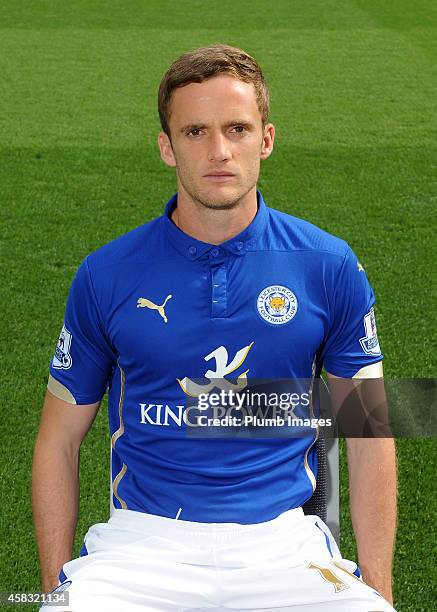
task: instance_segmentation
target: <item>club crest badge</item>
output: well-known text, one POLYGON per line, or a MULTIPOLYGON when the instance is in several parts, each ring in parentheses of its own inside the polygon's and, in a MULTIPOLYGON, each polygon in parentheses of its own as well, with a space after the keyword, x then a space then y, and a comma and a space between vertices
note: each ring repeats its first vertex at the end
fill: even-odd
POLYGON ((72 364, 72 358, 70 352, 71 343, 72 339, 72 335, 64 325, 61 331, 55 352, 52 362, 53 367, 57 369, 69 369, 72 364))
POLYGON ((257 299, 257 308, 258 312, 263 319, 269 323, 275 325, 280 325, 289 322, 296 314, 298 307, 298 302, 294 293, 287 287, 280 285, 273 285, 267 287, 260 292, 257 299))

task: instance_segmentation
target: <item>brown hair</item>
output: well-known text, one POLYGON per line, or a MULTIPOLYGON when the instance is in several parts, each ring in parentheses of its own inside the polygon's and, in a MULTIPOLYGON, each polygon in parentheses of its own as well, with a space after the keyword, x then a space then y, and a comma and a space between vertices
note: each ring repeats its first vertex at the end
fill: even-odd
POLYGON ((260 67, 254 58, 241 49, 222 44, 219 44, 193 50, 182 55, 174 61, 161 80, 158 93, 158 109, 162 130, 170 137, 169 121, 171 97, 175 89, 191 83, 200 83, 208 79, 221 74, 229 74, 246 83, 253 83, 255 90, 258 107, 261 113, 263 126, 267 123, 269 111, 269 91, 264 77, 260 67))

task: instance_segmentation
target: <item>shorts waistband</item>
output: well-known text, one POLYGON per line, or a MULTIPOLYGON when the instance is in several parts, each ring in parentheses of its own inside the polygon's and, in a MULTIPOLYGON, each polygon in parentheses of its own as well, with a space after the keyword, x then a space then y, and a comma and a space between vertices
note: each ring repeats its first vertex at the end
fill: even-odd
POLYGON ((209 523, 188 521, 124 509, 115 508, 108 522, 109 524, 126 529, 131 529, 150 534, 167 536, 171 534, 176 535, 185 534, 189 532, 198 534, 227 533, 258 535, 269 533, 288 526, 293 528, 305 516, 301 507, 288 510, 269 521, 251 524, 229 523, 209 523))

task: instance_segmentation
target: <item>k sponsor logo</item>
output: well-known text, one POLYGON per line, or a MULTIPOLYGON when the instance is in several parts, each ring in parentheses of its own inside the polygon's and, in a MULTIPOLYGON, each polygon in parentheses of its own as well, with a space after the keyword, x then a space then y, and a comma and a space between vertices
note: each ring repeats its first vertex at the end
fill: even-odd
MULTIPOLYGON (((200 384, 185 376, 183 379, 176 378, 185 395, 195 398, 208 393, 214 388, 237 392, 247 387, 247 369, 238 376, 234 383, 224 377, 232 373, 241 367, 254 343, 250 344, 238 350, 231 360, 226 347, 220 346, 204 357, 205 361, 215 360, 215 370, 208 368, 204 375, 208 382, 200 384)), ((169 426, 175 424, 181 428, 183 422, 187 425, 187 412, 184 405, 170 406, 166 404, 154 403, 140 403, 140 423, 150 425, 169 426)))
POLYGON ((202 393, 207 393, 218 386, 224 389, 233 389, 235 390, 244 388, 247 384, 247 370, 238 376, 236 383, 230 383, 225 377, 239 368, 245 360, 254 342, 252 342, 238 351, 230 362, 228 352, 224 346, 220 346, 205 357, 204 358, 205 362, 215 358, 216 366, 215 370, 208 369, 204 376, 211 381, 207 384, 198 384, 185 376, 182 380, 177 379, 184 393, 192 397, 196 397, 202 393))

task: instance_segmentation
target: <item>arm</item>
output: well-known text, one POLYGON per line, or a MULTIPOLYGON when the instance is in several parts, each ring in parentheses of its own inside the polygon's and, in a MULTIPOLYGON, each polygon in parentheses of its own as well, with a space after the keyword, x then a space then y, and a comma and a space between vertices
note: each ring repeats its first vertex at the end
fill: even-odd
POLYGON ((392 564, 396 525, 396 465, 394 440, 390 438, 349 438, 347 442, 350 490, 350 501, 352 521, 358 548, 358 558, 364 581, 375 588, 388 601, 392 604, 392 564))
POLYGON ((42 413, 39 432, 35 443, 32 472, 32 497, 34 524, 37 544, 39 552, 42 584, 43 591, 48 592, 58 584, 58 576, 63 564, 72 559, 72 550, 78 515, 79 503, 79 452, 81 443, 96 417, 100 402, 88 405, 75 405, 61 399, 47 391, 42 413))
MULTIPOLYGON (((359 564, 365 581, 381 593, 386 600, 392 603, 392 564, 396 525, 396 461, 394 439, 385 437, 367 438, 352 437, 347 439, 351 516, 357 544, 359 564)), ((342 405, 346 397, 363 382, 359 380, 340 378, 328 374, 329 383, 334 409, 342 405)), ((382 379, 366 380, 366 398, 381 397, 382 379)), ((368 398, 365 408, 371 413, 368 398)))

